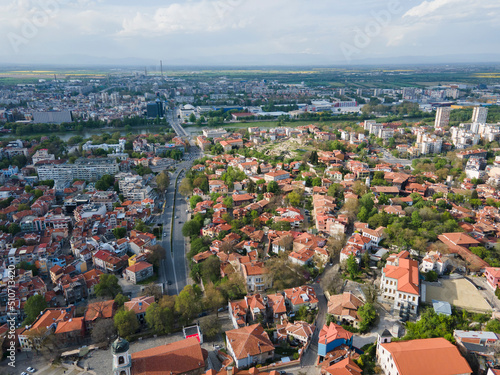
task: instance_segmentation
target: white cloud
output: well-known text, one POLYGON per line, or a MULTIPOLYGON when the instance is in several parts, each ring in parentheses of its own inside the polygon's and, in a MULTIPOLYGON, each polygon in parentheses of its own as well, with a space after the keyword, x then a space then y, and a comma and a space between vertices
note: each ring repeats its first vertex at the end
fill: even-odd
POLYGON ((482 17, 486 20, 500 15, 500 3, 496 0, 432 0, 426 1, 408 10, 403 16, 403 18, 416 19, 421 19, 426 18, 427 20, 432 19, 450 20, 457 19, 467 19, 471 20, 482 17))
POLYGON ((228 29, 238 29, 243 28, 251 24, 251 17, 241 17, 241 13, 236 10, 243 5, 241 0, 215 1, 204 1, 198 2, 175 3, 165 7, 160 7, 153 13, 144 13, 138 12, 132 17, 128 17, 123 20, 123 27, 119 34, 123 36, 146 35, 165 35, 182 33, 213 32, 228 29), (238 17, 233 17, 234 13, 238 13, 238 17))

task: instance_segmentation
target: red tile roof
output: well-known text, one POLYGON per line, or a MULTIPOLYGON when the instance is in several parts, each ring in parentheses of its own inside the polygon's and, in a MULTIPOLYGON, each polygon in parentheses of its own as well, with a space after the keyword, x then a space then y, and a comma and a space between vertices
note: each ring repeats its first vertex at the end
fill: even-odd
POLYGON ((242 328, 226 331, 226 337, 228 342, 231 346, 235 355, 236 359, 241 359, 267 352, 273 351, 274 347, 267 334, 259 323, 242 328))
POLYGON ((457 348, 444 338, 429 338, 416 340, 386 343, 381 344, 382 347, 390 352, 400 375, 443 375, 470 374, 472 371, 466 360, 460 354, 457 348))
POLYGON ((205 368, 205 357, 197 338, 193 337, 169 344, 156 347, 131 354, 132 360, 132 375, 152 375, 175 374, 184 374, 196 370, 205 368))

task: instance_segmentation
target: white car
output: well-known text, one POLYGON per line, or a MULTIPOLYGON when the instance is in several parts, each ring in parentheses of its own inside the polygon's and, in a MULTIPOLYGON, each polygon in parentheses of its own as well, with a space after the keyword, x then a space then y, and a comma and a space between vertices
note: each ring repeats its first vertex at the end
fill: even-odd
POLYGON ((36 372, 36 369, 32 367, 28 367, 27 370, 29 373, 32 373, 36 372))

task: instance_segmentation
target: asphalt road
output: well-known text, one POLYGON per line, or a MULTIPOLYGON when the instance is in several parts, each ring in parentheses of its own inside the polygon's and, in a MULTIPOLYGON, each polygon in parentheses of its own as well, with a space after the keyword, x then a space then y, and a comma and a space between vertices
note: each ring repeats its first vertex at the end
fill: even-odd
MULTIPOLYGON (((186 256, 185 240, 182 234, 182 227, 187 218, 188 202, 179 193, 175 194, 177 188, 176 181, 179 176, 177 184, 180 184, 181 180, 192 164, 193 160, 200 157, 202 154, 199 148, 191 146, 190 151, 184 155, 184 159, 178 164, 176 170, 170 175, 170 183, 165 196, 165 202, 162 203, 163 211, 160 217, 163 228, 161 244, 166 253, 161 263, 159 280, 163 283, 165 293, 171 295, 178 294, 188 283, 189 274, 186 256), (174 209, 174 198, 175 200, 175 212, 174 209), (172 228, 172 240, 171 237, 171 226, 172 228)), ((180 121, 173 116, 171 118, 171 125, 179 136, 184 136, 185 131, 179 123, 180 121)))

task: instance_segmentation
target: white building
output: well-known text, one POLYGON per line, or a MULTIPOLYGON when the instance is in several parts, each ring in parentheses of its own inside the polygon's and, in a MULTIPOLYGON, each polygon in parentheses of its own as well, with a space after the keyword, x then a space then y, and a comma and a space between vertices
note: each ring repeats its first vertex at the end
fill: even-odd
POLYGON ((409 254, 406 250, 396 255, 388 258, 386 267, 383 270, 380 284, 381 298, 383 302, 391 304, 395 310, 399 310, 404 309, 404 311, 413 314, 417 314, 420 292, 418 262, 409 258, 409 254))
POLYGON ((472 122, 475 123, 479 123, 484 124, 487 122, 488 108, 486 107, 479 107, 479 106, 473 108, 472 122))

